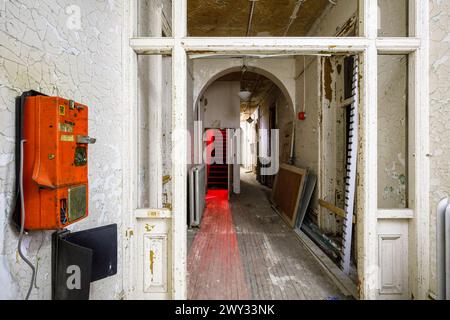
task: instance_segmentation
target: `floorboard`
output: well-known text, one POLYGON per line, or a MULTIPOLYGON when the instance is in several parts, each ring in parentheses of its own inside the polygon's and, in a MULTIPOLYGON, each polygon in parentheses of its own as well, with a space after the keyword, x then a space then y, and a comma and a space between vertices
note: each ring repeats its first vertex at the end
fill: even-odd
POLYGON ((189 254, 188 259, 188 299, 201 299, 248 299, 263 300, 281 299, 285 300, 340 299, 344 297, 315 259, 299 240, 296 235, 272 209, 268 198, 269 190, 258 184, 253 175, 241 171, 241 194, 232 196, 229 202, 225 191, 213 191, 208 193, 207 206, 200 229, 188 231, 189 254))

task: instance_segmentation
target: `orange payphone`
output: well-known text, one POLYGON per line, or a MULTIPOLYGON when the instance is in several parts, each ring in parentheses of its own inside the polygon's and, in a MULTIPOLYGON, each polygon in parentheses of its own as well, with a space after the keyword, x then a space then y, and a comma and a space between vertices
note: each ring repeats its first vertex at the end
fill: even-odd
POLYGON ((88 136, 88 107, 79 103, 61 98, 34 94, 22 96, 20 115, 21 122, 19 136, 23 143, 21 156, 23 160, 22 170, 23 194, 23 202, 25 210, 24 228, 28 230, 61 229, 88 216, 88 145, 96 141, 88 136))

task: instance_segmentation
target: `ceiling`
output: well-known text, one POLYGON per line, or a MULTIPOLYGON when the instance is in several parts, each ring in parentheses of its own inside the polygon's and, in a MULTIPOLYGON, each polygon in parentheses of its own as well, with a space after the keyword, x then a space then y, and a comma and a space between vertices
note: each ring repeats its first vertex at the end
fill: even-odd
POLYGON ((248 71, 243 74, 243 77, 241 72, 236 72, 230 73, 218 79, 217 81, 241 81, 241 88, 249 90, 252 94, 249 103, 241 103, 241 112, 246 112, 244 113, 252 112, 257 105, 270 93, 276 95, 282 92, 278 88, 273 82, 273 81, 262 75, 252 72, 248 71))
MULTIPOLYGON (((189 36, 199 36, 219 37, 224 36, 233 37, 246 36, 248 23, 251 9, 251 1, 247 0, 188 0, 188 26, 189 36)), ((297 0, 259 0, 255 2, 250 35, 248 36, 283 36, 297 2, 297 0)), ((305 36, 315 21, 330 3, 329 0, 305 0, 301 6, 296 18, 289 29, 287 36, 305 36)))

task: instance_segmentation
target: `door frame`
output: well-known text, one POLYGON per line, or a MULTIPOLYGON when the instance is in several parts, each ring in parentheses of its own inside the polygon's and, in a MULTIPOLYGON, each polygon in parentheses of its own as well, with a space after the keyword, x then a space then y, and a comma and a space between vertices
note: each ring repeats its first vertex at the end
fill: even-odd
POLYGON ((378 264, 378 238, 377 234, 378 220, 386 217, 411 219, 410 246, 413 250, 410 256, 410 273, 415 285, 411 289, 415 297, 423 299, 427 297, 429 285, 429 163, 429 94, 428 90, 429 38, 429 2, 420 0, 410 0, 410 37, 394 38, 381 38, 377 37, 378 25, 378 8, 376 0, 359 0, 360 15, 359 36, 348 38, 329 37, 247 38, 187 37, 187 0, 172 1, 173 37, 136 38, 136 0, 124 6, 123 58, 124 86, 126 110, 124 132, 124 159, 123 231, 127 235, 124 244, 124 284, 125 296, 132 291, 133 283, 132 241, 128 237, 134 226, 134 215, 137 210, 135 198, 137 170, 136 165, 136 111, 137 55, 158 55, 163 54, 172 56, 172 175, 171 179, 173 200, 171 213, 172 245, 172 266, 170 271, 173 287, 171 297, 175 299, 186 299, 187 285, 186 221, 187 209, 187 144, 185 140, 187 113, 187 63, 189 54, 260 54, 287 53, 301 55, 323 53, 353 53, 361 55, 361 89, 360 152, 359 167, 360 173, 358 191, 361 196, 357 204, 358 216, 358 270, 360 299, 376 299, 379 285, 378 264), (413 190, 415 202, 412 208, 400 212, 393 210, 378 210, 377 202, 377 169, 377 54, 407 54, 409 58, 409 75, 410 109, 419 116, 414 118, 414 129, 413 133, 415 156, 412 164, 415 168, 412 180, 421 182, 415 184, 413 190))

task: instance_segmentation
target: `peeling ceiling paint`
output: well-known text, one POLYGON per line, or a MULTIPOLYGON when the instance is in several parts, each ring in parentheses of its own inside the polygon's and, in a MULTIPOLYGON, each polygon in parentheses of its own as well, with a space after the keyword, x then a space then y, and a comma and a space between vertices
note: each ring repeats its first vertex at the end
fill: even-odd
MULTIPOLYGON (((246 36, 247 28, 251 6, 251 1, 245 0, 188 0, 188 30, 190 36, 246 36)), ((282 36, 288 24, 296 4, 297 0, 259 0, 255 2, 252 26, 250 36, 282 36)), ((287 35, 290 36, 305 36, 312 26, 315 21, 330 3, 328 0, 306 0, 301 6, 296 19, 291 26, 287 35)))

